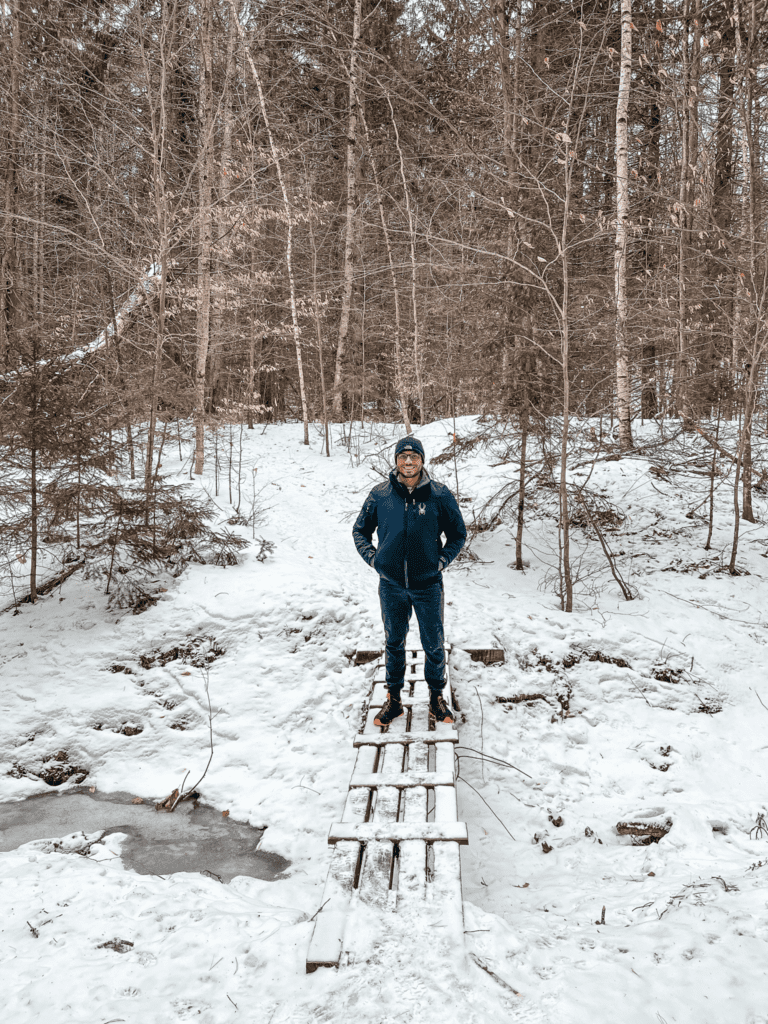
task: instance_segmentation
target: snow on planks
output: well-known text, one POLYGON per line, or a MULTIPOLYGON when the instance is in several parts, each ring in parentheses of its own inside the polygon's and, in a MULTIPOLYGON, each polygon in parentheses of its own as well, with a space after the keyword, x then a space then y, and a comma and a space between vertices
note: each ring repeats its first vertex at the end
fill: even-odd
MULTIPOLYGON (((372 723, 386 696, 383 657, 376 667, 363 730, 354 740, 357 756, 341 821, 331 826, 328 839, 333 851, 320 912, 316 920, 306 962, 307 974, 322 966, 336 966, 355 959, 355 910, 361 906, 384 911, 416 911, 427 904, 437 907, 458 945, 464 941, 459 846, 468 842, 466 824, 457 821, 454 763, 454 745, 459 739, 454 726, 436 722, 430 731, 428 687, 424 677, 424 653, 420 645, 408 644, 403 703, 407 712, 384 731, 372 723)), ((449 670, 446 664, 446 699, 451 699, 449 670)))

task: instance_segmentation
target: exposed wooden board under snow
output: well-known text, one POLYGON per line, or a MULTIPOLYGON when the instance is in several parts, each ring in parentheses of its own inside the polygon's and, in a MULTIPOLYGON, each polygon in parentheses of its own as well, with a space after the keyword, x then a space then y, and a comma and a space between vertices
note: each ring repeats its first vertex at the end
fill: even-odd
POLYGON ((352 743, 356 747, 367 745, 385 745, 391 743, 413 743, 417 742, 438 743, 452 742, 457 743, 459 738, 457 732, 452 731, 439 731, 422 733, 386 734, 358 734, 352 743))
POLYGON ((428 842, 454 842, 464 846, 468 844, 467 825, 463 822, 394 822, 381 824, 374 822, 350 823, 341 822, 332 824, 327 843, 332 844, 343 841, 354 840, 362 842, 381 841, 400 842, 410 840, 422 840, 428 842))
POLYGON ((398 774, 379 773, 365 774, 353 774, 350 784, 351 788, 360 787, 373 788, 387 786, 394 786, 400 788, 408 788, 420 786, 453 786, 454 782, 453 772, 445 772, 441 773, 425 771, 409 772, 398 774))

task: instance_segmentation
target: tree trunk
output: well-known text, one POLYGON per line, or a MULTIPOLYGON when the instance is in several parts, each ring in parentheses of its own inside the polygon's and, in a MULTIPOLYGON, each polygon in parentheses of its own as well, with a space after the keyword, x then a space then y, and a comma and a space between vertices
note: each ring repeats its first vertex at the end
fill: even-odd
POLYGON ((411 293, 413 324, 413 350, 414 366, 419 412, 419 421, 421 425, 425 424, 424 394, 421 371, 421 359, 419 337, 419 322, 417 300, 417 268, 415 248, 415 227, 410 198, 410 194, 405 171, 404 158, 394 111, 390 96, 387 95, 398 155, 401 180, 406 208, 409 228, 410 257, 411 271, 411 293))
POLYGON ((701 29, 701 0, 695 0, 696 6, 693 19, 691 17, 690 0, 685 0, 681 48, 682 69, 681 154, 677 210, 678 228, 678 329, 677 404, 682 418, 684 431, 692 430, 694 425, 691 398, 692 361, 687 289, 692 279, 691 254, 693 215, 693 205, 695 197, 695 175, 693 169, 698 153, 698 99, 701 29))
MULTIPOLYGON (((293 266, 293 235, 294 217, 286 185, 278 150, 271 129, 260 76, 250 53, 246 48, 246 54, 257 89, 261 111, 282 195, 284 214, 287 225, 286 254, 286 266, 289 283, 289 298, 298 374, 303 426, 303 443, 309 446, 308 411, 301 348, 301 335, 298 317, 298 308, 293 266)), ((243 33, 238 21, 238 33, 243 33)))
POLYGON ((621 69, 616 111, 616 203, 615 282, 616 319, 615 332, 616 354, 617 412, 619 431, 619 443, 622 450, 629 450, 632 446, 631 421, 631 394, 629 368, 627 323, 628 313, 627 278, 627 243, 629 211, 628 128, 632 51, 631 0, 621 0, 621 69))
POLYGON ((752 414, 747 422, 745 414, 744 430, 745 434, 742 479, 742 518, 747 522, 756 523, 752 503, 752 414))
POLYGON ((354 0, 353 26, 349 73, 349 88, 346 156, 346 219, 342 298, 333 389, 333 417, 338 421, 343 420, 343 364, 348 338, 354 279, 354 245, 355 237, 354 220, 357 214, 356 160, 359 74, 359 54, 362 20, 362 0, 354 0))
POLYGON ((530 356, 528 349, 528 340, 532 330, 531 317, 527 316, 524 326, 524 335, 516 338, 518 352, 516 362, 518 377, 518 398, 521 439, 521 449, 518 488, 518 504, 517 527, 515 547, 515 569, 522 571, 524 567, 522 553, 522 543, 524 527, 525 497, 527 462, 527 445, 530 426, 529 390, 530 356))
MULTIPOLYGON (((563 272, 563 286, 561 344, 563 397, 562 404, 562 414, 563 418, 560 463, 559 499, 560 513, 559 519, 561 583, 561 608, 568 613, 573 611, 573 584, 570 564, 569 505, 567 489, 567 449, 570 407, 569 356, 569 276, 568 258, 563 246, 562 266, 563 272)), ((567 211, 564 220, 563 235, 567 230, 567 211)))
MULTIPOLYGON (((755 522, 752 504, 752 452, 751 439, 756 387, 764 342, 761 337, 763 329, 759 313, 764 303, 766 279, 764 270, 762 288, 757 281, 757 245, 756 226, 760 218, 757 200, 759 176, 759 141, 754 125, 753 53, 757 32, 756 10, 753 3, 750 8, 750 20, 745 47, 742 37, 743 28, 740 22, 738 9, 734 6, 735 38, 741 73, 740 108, 742 123, 742 147, 744 182, 748 192, 747 219, 748 273, 740 277, 745 282, 741 289, 752 308, 747 329, 752 336, 751 351, 745 366, 744 419, 740 447, 740 458, 737 469, 741 468, 743 483, 742 517, 747 521, 755 522)), ((731 561, 731 571, 735 573, 735 558, 738 529, 737 523, 734 533, 734 549, 731 561)), ((735 512, 738 520, 738 499, 735 495, 735 512)))
MULTIPOLYGON (((223 130, 221 156, 221 196, 228 196, 235 184, 232 161, 232 150, 235 121, 233 96, 236 71, 237 20, 239 15, 239 1, 230 6, 227 30, 227 50, 224 93, 222 100, 223 120, 223 130)), ((222 233, 227 229, 222 224, 222 233)))
POLYGON ((153 489, 153 458, 157 413, 157 403, 161 371, 164 340, 166 289, 166 267, 167 257, 164 253, 161 257, 161 275, 158 312, 155 341, 150 399, 150 404, 145 467, 146 522, 148 526, 150 500, 153 489))
POLYGON ((194 471, 198 476, 203 473, 204 457, 206 404, 206 380, 210 335, 211 299, 212 206, 213 140, 212 53, 211 45, 212 23, 211 0, 201 0, 199 40, 199 112, 201 133, 198 172, 198 263, 197 286, 197 346, 195 366, 195 464, 194 471))
POLYGON ((320 312, 320 305, 317 287, 317 248, 314 230, 313 218, 311 214, 308 218, 308 223, 312 253, 312 271, 313 309, 316 331, 321 392, 322 410, 326 456, 330 458, 330 444, 327 399, 324 364, 323 339, 320 312))
POLYGON ((562 228, 559 247, 562 272, 561 335, 562 385, 563 389, 562 410, 563 419, 560 460, 559 501, 559 541, 561 592, 561 608, 568 613, 573 611, 573 582, 570 563, 570 521, 567 485, 567 467, 570 408, 569 350, 570 344, 570 264, 568 250, 568 236, 572 186, 572 172, 575 158, 569 157, 569 142, 565 148, 565 191, 562 228))
POLYGON ((731 231, 733 198, 732 193, 734 148, 734 77, 736 72, 733 48, 733 31, 731 27, 724 35, 718 68, 718 99, 715 144, 715 175, 712 200, 712 217, 715 229, 710 248, 714 255, 709 262, 710 289, 717 295, 718 277, 722 274, 721 296, 709 303, 709 317, 714 329, 719 328, 721 335, 720 344, 715 343, 715 364, 724 358, 730 364, 732 375, 735 371, 729 339, 735 308, 735 285, 732 273, 723 274, 723 257, 726 253, 726 242, 731 231))
POLYGON ((658 413, 658 403, 656 387, 656 349, 654 341, 650 339, 643 339, 642 348, 642 361, 641 416, 645 419, 652 419, 658 413))
MULTIPOLYGON (((645 190, 644 255, 644 267, 648 280, 648 291, 653 302, 658 304, 661 299, 658 271, 660 267, 660 244, 655 226, 660 205, 661 163, 661 82, 656 63, 661 54, 662 42, 662 0, 655 0, 654 13, 656 24, 651 41, 651 57, 646 63, 647 87, 650 97, 647 109, 648 125, 648 144, 640 165, 640 175, 645 190)), ((659 410, 657 356, 663 354, 657 350, 655 336, 646 334, 641 340, 641 419, 650 419, 656 416, 659 410)))
POLYGON ((715 446, 713 446, 713 452, 710 476, 708 524, 708 533, 704 548, 706 550, 710 550, 713 530, 714 514, 714 502, 715 480, 717 468, 717 460, 721 413, 721 409, 720 402, 718 402, 718 412, 715 436, 715 446))
POLYGON ((253 411, 254 389, 254 328, 253 317, 251 315, 249 345, 249 357, 248 382, 246 399, 247 403, 247 423, 248 429, 254 429, 253 411))
POLYGON ((382 191, 376 161, 362 108, 360 114, 364 130, 369 157, 373 174, 380 220, 385 243, 388 264, 392 286, 395 320, 394 338, 395 368, 395 388, 406 433, 410 434, 412 430, 408 409, 408 398, 404 382, 401 343, 402 334, 399 292, 390 236, 383 203, 382 191))
POLYGON ((38 517, 39 511, 38 506, 37 453, 36 442, 34 438, 30 454, 31 461, 30 468, 31 527, 30 550, 30 600, 34 604, 37 599, 36 579, 38 547, 38 517))
POLYGON ((18 261, 16 251, 16 219, 18 200, 18 173, 20 138, 20 34, 19 0, 11 0, 10 7, 11 36, 10 55, 10 79, 8 86, 10 113, 7 128, 7 152, 5 164, 4 225, 4 247, 0 264, 0 366, 4 369, 9 368, 11 340, 18 326, 20 297, 18 261))

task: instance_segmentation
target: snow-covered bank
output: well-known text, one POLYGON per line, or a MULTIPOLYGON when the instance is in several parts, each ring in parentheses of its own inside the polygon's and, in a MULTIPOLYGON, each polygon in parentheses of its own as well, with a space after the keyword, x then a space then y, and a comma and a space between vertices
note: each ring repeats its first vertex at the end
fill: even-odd
MULTIPOLYGON (((214 758, 201 788, 207 803, 266 829, 262 846, 292 861, 287 878, 270 883, 242 878, 226 886, 199 875, 138 876, 122 868, 114 835, 85 857, 24 849, 0 856, 4 913, 0 970, 9 1021, 173 1021, 477 1021, 767 1024, 768 838, 751 831, 768 804, 765 771, 768 689, 763 690, 767 596, 764 527, 745 525, 739 564, 752 574, 736 577, 710 571, 730 537, 727 487, 718 492, 713 552, 702 551, 707 526, 686 516, 692 489, 705 483, 682 475, 659 479, 642 457, 599 463, 590 481, 628 516, 610 539, 640 597, 624 603, 603 566, 580 587, 576 613, 565 615, 543 582, 555 557, 553 526, 543 497, 526 531, 526 573, 512 571, 513 538, 505 525, 476 534, 471 552, 446 574, 446 635, 457 646, 505 646, 507 663, 483 668, 458 649, 452 653, 453 682, 463 713, 461 744, 516 765, 529 775, 461 757, 460 816, 469 823, 470 845, 462 854, 468 948, 501 982, 474 963, 443 963, 438 941, 396 921, 385 923, 369 964, 304 976, 304 956, 328 865, 327 830, 343 805, 370 668, 352 666, 347 655, 380 637, 375 576, 353 549, 350 523, 378 476, 368 461, 387 448, 384 428, 355 441, 360 459, 337 446, 331 460, 300 444, 300 427, 274 425, 247 438, 242 472, 256 468, 268 514, 259 532, 276 547, 264 563, 251 548, 235 568, 193 565, 141 616, 111 612, 93 584, 76 574, 58 591, 0 620, 3 719, 0 723, 0 800, 51 790, 30 776, 57 764, 81 770, 70 781, 157 799, 202 773, 209 753, 204 663, 213 707, 214 758), (660 843, 639 847, 614 827, 628 821, 672 822, 660 843), (186 645, 179 658, 156 657, 186 645)), ((474 454, 431 471, 460 492, 468 522, 518 469, 479 445, 474 454)), ((445 447, 454 424, 436 423, 418 431, 430 457, 445 447)), ((599 565, 598 545, 574 531, 582 566, 599 565)), ((477 424, 465 419, 455 429, 465 437, 477 424)))

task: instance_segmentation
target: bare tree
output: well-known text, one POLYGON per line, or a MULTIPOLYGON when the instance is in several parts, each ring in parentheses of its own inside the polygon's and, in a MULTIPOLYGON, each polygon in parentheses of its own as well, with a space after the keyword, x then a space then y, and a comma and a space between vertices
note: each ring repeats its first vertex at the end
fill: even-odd
MULTIPOLYGON (((289 295, 292 329, 295 347, 303 425, 303 443, 309 445, 308 413, 301 347, 301 333, 298 316, 297 295, 293 263, 293 237, 294 215, 287 188, 279 154, 270 125, 260 75, 247 46, 246 54, 258 94, 260 107, 269 141, 270 150, 279 182, 283 203, 284 216, 287 227, 286 250, 286 266, 289 284, 289 295)), ((242 35, 242 26, 238 23, 238 30, 242 35)))
POLYGON ((362 12, 362 0, 354 0, 353 21, 348 78, 348 115, 346 145, 346 201, 342 296, 333 387, 333 415, 336 420, 343 419, 343 363, 348 339, 354 280, 355 219, 357 215, 356 163, 359 77, 360 73, 359 53, 361 40, 362 12))
POLYGON ((213 129, 212 20, 211 0, 200 0, 198 48, 199 66, 199 103, 200 137, 198 161, 198 247, 197 314, 197 347, 195 363, 195 474, 202 475, 204 466, 207 364, 210 344, 211 300, 212 205, 213 147, 213 129))
POLYGON ((616 227, 615 250, 616 353, 617 405, 620 447, 624 450, 632 448, 631 421, 631 394, 629 368, 627 327, 628 309, 627 278, 627 241, 629 222, 628 117, 632 67, 632 23, 631 0, 621 0, 621 40, 620 75, 616 111, 616 227))

